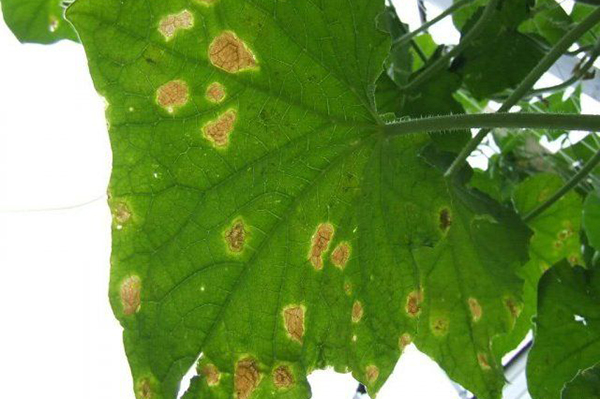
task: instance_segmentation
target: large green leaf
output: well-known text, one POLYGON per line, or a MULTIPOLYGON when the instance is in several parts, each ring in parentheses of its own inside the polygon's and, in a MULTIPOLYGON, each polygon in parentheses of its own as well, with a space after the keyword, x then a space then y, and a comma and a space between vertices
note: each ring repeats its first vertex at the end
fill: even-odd
POLYGON ((331 365, 338 371, 350 371, 374 393, 383 385, 404 347, 413 340, 459 382, 484 399, 499 398, 504 380, 499 358, 491 353, 491 338, 510 331, 521 303, 521 285, 515 271, 526 259, 528 231, 513 214, 482 195, 452 186, 432 164, 431 140, 427 134, 387 138, 373 103, 373 89, 389 50, 389 35, 376 29, 376 18, 384 8, 383 0, 286 1, 282 0, 172 0, 78 0, 67 12, 83 40, 96 88, 106 99, 114 161, 110 189, 110 203, 114 217, 110 295, 114 311, 124 328, 124 342, 139 398, 175 398, 182 375, 200 358, 187 398, 231 398, 310 397, 306 374, 331 365))
POLYGON ((18 39, 22 42, 29 42, 47 44, 55 42, 63 39, 78 40, 75 32, 73 28, 64 18, 65 5, 71 1, 59 0, 1 0, 2 12, 6 23, 18 39))
POLYGON ((530 353, 527 368, 527 375, 530 393, 533 399, 560 399, 564 385, 575 377, 580 371, 594 366, 600 357, 600 273, 570 266, 567 262, 561 262, 547 271, 541 279, 538 290, 538 309, 534 345, 530 353))
MULTIPOLYGON (((524 306, 513 331, 508 335, 500 337, 494 343, 494 349, 502 353, 515 348, 533 327, 532 319, 537 311, 537 288, 540 277, 550 266, 565 258, 575 265, 581 261, 581 255, 579 233, 581 222, 582 203, 580 197, 575 192, 569 192, 546 211, 528 223, 534 233, 529 248, 530 261, 518 272, 524 281, 524 306)), ((517 186, 513 195, 513 201, 520 214, 525 215, 547 199, 554 193, 560 189, 564 183, 562 179, 555 175, 547 174, 538 174, 525 180, 517 186)))
POLYGON ((526 21, 519 27, 519 31, 526 33, 534 33, 539 35, 545 39, 549 45, 555 45, 573 26, 573 21, 556 0, 537 0, 532 11, 533 17, 526 21))

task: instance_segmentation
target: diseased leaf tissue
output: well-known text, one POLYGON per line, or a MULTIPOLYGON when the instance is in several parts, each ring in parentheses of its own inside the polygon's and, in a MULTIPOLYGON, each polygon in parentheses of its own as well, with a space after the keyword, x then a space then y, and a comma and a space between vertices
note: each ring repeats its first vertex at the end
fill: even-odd
MULTIPOLYGON (((583 258, 559 249, 547 257, 554 235, 568 230, 576 241, 582 200, 574 193, 555 205, 552 218, 525 225, 522 215, 547 200, 532 182, 519 185, 517 199, 511 203, 512 190, 519 182, 503 176, 502 188, 491 186, 493 175, 464 169, 455 179, 443 178, 444 171, 468 136, 415 134, 390 137, 384 127, 390 112, 401 118, 465 112, 457 94, 465 81, 478 100, 515 88, 531 67, 510 68, 506 79, 486 76, 481 66, 492 59, 477 50, 501 41, 494 58, 520 59, 519 51, 527 51, 527 63, 535 66, 546 50, 516 28, 534 15, 533 2, 522 0, 497 1, 496 19, 476 43, 419 88, 404 92, 396 83, 409 79, 443 55, 443 47, 420 54, 415 50, 423 40, 391 46, 406 30, 382 0, 75 0, 60 23, 73 24, 86 51, 95 85, 108 104, 106 113, 114 158, 108 199, 113 213, 113 244, 110 291, 112 309, 124 328, 124 341, 138 399, 176 398, 183 375, 194 366, 197 373, 183 398, 310 398, 307 374, 329 366, 340 372, 351 372, 374 396, 388 378, 403 350, 412 343, 435 360, 450 377, 482 399, 501 398, 505 380, 501 358, 525 336, 536 310, 536 286, 542 272, 567 255, 574 265, 583 258), (521 43, 515 51, 493 31, 507 31, 521 43), (507 200, 497 193, 511 183, 507 200), (426 56, 431 59, 417 63, 410 60, 426 56)), ((486 1, 475 1, 460 14, 464 34, 481 14, 486 1)), ((565 371, 557 365, 554 395, 592 361, 565 371)), ((545 343, 553 341, 545 331, 553 312, 546 296, 539 296, 544 316, 537 328, 545 343)), ((582 378, 572 390, 581 388, 594 378, 582 378)), ((595 219, 589 217, 590 235, 595 236, 595 219)), ((559 189, 560 178, 544 177, 559 189)), ((577 251, 578 241, 569 242, 569 251, 577 251)), ((547 277, 544 295, 554 283, 547 277)), ((570 273, 564 263, 559 273, 570 273)))

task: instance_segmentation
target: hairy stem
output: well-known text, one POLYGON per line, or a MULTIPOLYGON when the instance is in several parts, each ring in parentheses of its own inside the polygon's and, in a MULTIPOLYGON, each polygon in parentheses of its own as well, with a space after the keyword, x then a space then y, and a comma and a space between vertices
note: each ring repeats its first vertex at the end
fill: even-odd
POLYGON ((453 13, 463 7, 472 2, 474 0, 461 0, 454 3, 448 8, 443 12, 433 19, 425 23, 415 30, 407 33, 397 39, 392 43, 395 45, 399 45, 404 44, 412 39, 420 33, 427 30, 430 27, 453 13))
POLYGON ((450 60, 455 57, 475 38, 482 32, 486 24, 494 16, 499 0, 489 0, 489 1, 481 16, 477 22, 462 39, 458 45, 431 64, 424 71, 419 74, 410 82, 405 86, 401 88, 404 90, 409 90, 414 88, 421 84, 447 65, 450 60))
POLYGON ((600 149, 585 165, 582 169, 578 172, 562 187, 547 200, 531 211, 524 216, 523 221, 528 222, 534 219, 550 207, 568 192, 579 184, 600 162, 600 149))
MULTIPOLYGON (((600 8, 598 8, 577 26, 567 33, 536 66, 519 85, 500 108, 498 112, 506 112, 520 100, 534 85, 545 72, 567 51, 569 47, 585 33, 600 21, 600 8)), ((444 175, 450 177, 457 173, 473 150, 474 150, 491 130, 486 128, 478 132, 476 136, 471 140, 467 144, 459 154, 444 175)))
POLYGON ((395 122, 384 126, 385 133, 392 136, 404 134, 449 131, 477 128, 506 128, 519 129, 523 128, 536 129, 546 129, 592 131, 600 131, 600 115, 521 113, 494 113, 492 114, 462 114, 439 116, 395 122))

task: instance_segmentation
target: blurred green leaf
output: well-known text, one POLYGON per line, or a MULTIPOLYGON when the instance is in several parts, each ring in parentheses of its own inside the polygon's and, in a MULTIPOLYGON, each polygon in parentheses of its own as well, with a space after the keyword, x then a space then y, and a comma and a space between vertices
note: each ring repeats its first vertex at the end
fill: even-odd
POLYGON ((600 289, 600 272, 586 270, 578 266, 574 268, 564 260, 546 272, 540 281, 538 291, 538 310, 533 348, 528 356, 527 377, 529 384, 529 391, 533 399, 560 399, 565 384, 574 379, 580 371, 593 367, 600 358, 600 289))

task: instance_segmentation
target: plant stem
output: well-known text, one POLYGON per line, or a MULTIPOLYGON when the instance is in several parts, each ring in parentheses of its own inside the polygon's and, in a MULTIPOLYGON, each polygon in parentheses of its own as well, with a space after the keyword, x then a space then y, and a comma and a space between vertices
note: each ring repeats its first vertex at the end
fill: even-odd
POLYGON ((438 116, 401 121, 386 125, 384 129, 387 134, 392 136, 405 134, 461 130, 465 129, 480 128, 546 129, 592 131, 600 131, 600 115, 564 114, 517 113, 495 113, 491 114, 462 114, 438 116))
MULTIPOLYGON (((537 65, 526 77, 513 92, 500 108, 497 112, 506 112, 520 100, 534 85, 545 72, 567 51, 569 47, 585 33, 600 21, 600 8, 598 8, 577 26, 567 33, 537 65)), ((457 173, 473 150, 476 148, 490 131, 490 129, 483 129, 478 132, 476 136, 472 138, 462 150, 446 172, 445 176, 450 177, 457 173)))
POLYGON ((461 0, 454 3, 448 8, 443 12, 433 19, 425 23, 415 30, 407 33, 397 39, 392 43, 395 45, 400 45, 405 43, 409 41, 420 33, 427 30, 430 27, 456 11, 461 8, 472 2, 474 0, 461 0))
POLYGON ((523 221, 528 222, 534 219, 550 207, 568 192, 579 184, 600 162, 600 149, 585 165, 582 169, 578 172, 562 187, 547 200, 531 211, 524 216, 523 221))
POLYGON ((477 23, 471 28, 458 45, 428 66, 424 71, 419 74, 410 82, 401 89, 405 90, 409 90, 416 87, 428 79, 437 72, 446 66, 449 61, 456 56, 476 37, 482 32, 486 24, 494 16, 499 0, 489 0, 489 1, 477 23))

